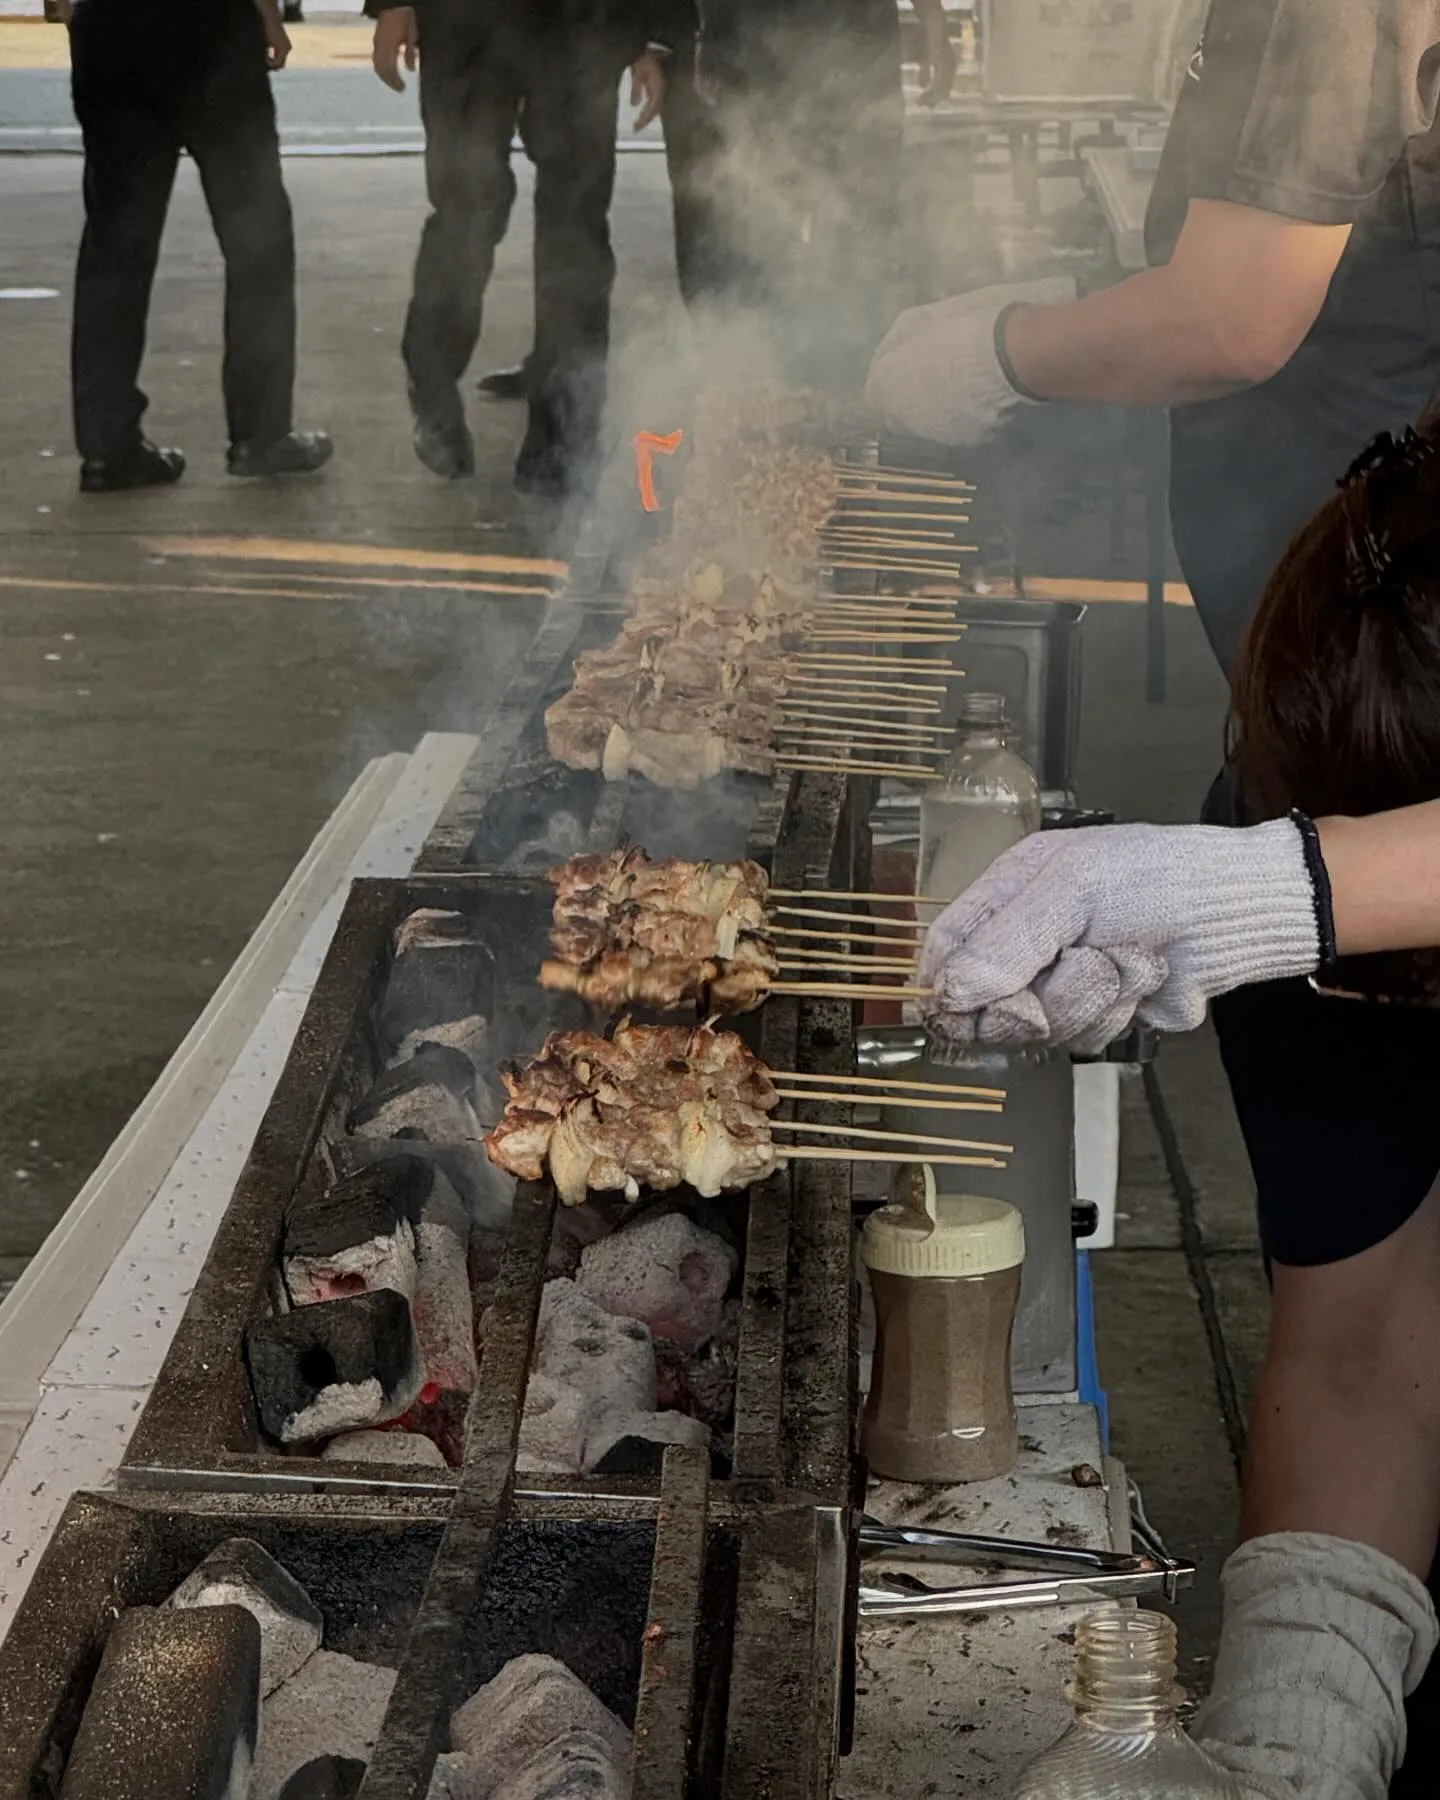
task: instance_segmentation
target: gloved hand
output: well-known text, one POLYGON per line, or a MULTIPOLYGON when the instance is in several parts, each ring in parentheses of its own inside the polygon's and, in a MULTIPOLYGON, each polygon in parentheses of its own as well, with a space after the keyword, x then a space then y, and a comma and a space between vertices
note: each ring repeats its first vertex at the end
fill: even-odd
POLYGON ((1129 825, 1035 833, 1008 851, 929 926, 920 963, 920 984, 935 991, 922 1005, 933 1030, 952 1041, 1005 1048, 1040 1042, 1094 1054, 1140 1019, 1168 1032, 1198 1027, 1211 997, 1249 983, 1311 973, 1319 966, 1322 940, 1318 904, 1299 827, 1284 819, 1249 828, 1129 825))
POLYGON ((1053 277, 1026 283, 991 286, 901 313, 873 357, 864 398, 889 428, 948 445, 973 447, 991 438, 1014 411, 1037 403, 1018 392, 1002 369, 994 338, 1000 314, 1013 304, 1058 304, 1075 298, 1075 284, 1070 277, 1053 277))

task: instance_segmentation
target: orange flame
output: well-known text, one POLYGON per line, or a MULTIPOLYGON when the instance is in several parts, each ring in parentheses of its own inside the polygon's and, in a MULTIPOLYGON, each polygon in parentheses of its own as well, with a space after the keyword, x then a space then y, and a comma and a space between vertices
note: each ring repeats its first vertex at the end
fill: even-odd
POLYGON ((664 436, 648 431, 636 432, 634 440, 638 484, 642 506, 648 514, 661 511, 661 504, 656 491, 653 461, 655 454, 674 455, 684 443, 684 430, 677 430, 664 436))

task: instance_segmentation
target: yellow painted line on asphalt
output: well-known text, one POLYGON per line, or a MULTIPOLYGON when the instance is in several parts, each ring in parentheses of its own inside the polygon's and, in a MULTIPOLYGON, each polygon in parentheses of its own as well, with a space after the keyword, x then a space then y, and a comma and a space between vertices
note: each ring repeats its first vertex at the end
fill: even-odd
POLYGON ((434 551, 408 547, 382 547, 356 544, 240 537, 163 537, 144 540, 144 547, 150 554, 220 561, 295 563, 344 567, 405 568, 418 570, 562 577, 569 573, 567 562, 504 555, 434 551))
MULTIPOLYGON (((293 50, 287 68, 294 69, 369 67, 371 52, 371 27, 347 24, 339 25, 305 24, 289 27, 293 50)), ((69 43, 65 28, 38 18, 0 18, 0 71, 69 68, 69 43)))
MULTIPOLYGON (((1146 584, 1138 581, 1102 580, 1083 578, 1025 577, 1023 583, 1025 595, 1035 600, 1139 604, 1145 603, 1149 595, 1146 584)), ((1192 608, 1194 601, 1188 586, 1180 582, 1165 582, 1164 587, 1165 604, 1192 608)))
MULTIPOLYGON (((90 592, 135 596, 158 595, 182 595, 186 597, 268 598, 299 601, 318 601, 357 598, 345 590, 356 584, 341 577, 331 584, 331 591, 206 583, 120 582, 105 580, 64 579, 0 575, 0 588, 42 592, 90 592)), ((409 588, 419 585, 492 595, 552 597, 550 590, 490 587, 479 584, 425 584, 376 582, 368 585, 409 588)))

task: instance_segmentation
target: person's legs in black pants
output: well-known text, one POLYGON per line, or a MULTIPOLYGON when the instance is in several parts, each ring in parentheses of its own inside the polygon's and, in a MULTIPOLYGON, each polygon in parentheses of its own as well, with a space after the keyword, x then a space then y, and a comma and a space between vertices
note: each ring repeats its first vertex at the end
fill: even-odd
POLYGON ((224 393, 231 446, 269 447, 292 432, 296 333, 294 234, 291 211, 282 176, 274 103, 266 65, 264 37, 258 10, 247 1, 234 9, 207 80, 183 108, 182 125, 186 144, 196 164, 226 267, 224 393))
POLYGON ((531 62, 521 122, 523 141, 535 168, 534 274, 536 327, 528 430, 516 469, 517 482, 527 490, 559 494, 583 479, 595 450, 603 412, 615 265, 608 222, 615 180, 618 83, 624 56, 603 33, 574 32, 548 39, 531 62))
POLYGON ((454 477, 473 470, 473 452, 458 388, 480 335, 484 294, 493 269, 495 251, 507 228, 517 186, 510 165, 510 146, 521 102, 516 56, 523 47, 522 26, 483 20, 472 0, 420 0, 421 47, 420 97, 426 136, 426 182, 431 211, 423 230, 402 346, 416 422, 416 451, 435 472, 454 477))
POLYGON ((151 291, 180 148, 168 110, 129 65, 124 38, 104 19, 83 8, 72 32, 73 92, 85 148, 83 187, 85 218, 77 265, 72 337, 73 408, 77 449, 87 462, 121 464, 142 445, 141 423, 148 401, 138 385, 151 291))

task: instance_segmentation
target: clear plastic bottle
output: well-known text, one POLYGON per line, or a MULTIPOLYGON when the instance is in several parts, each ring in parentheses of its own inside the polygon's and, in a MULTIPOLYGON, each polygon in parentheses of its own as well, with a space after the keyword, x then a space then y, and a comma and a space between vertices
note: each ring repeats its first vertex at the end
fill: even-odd
MULTIPOLYGON (((1042 826, 1041 792, 1032 769, 1008 744, 1003 697, 979 692, 961 697, 955 748, 941 780, 929 785, 921 800, 920 854, 917 860, 917 896, 946 902, 968 887, 1004 850, 1042 826)), ((933 917, 933 909, 921 908, 921 917, 933 917)))
POLYGON ((1240 1800, 1244 1800, 1241 1784, 1183 1732, 1177 1712, 1184 1693, 1176 1684, 1176 1633, 1173 1621, 1154 1612, 1117 1610, 1082 1620, 1077 1630, 1075 1676, 1067 1691, 1077 1717, 1063 1736, 1029 1765, 1012 1793, 1012 1800, 1240 1800))

